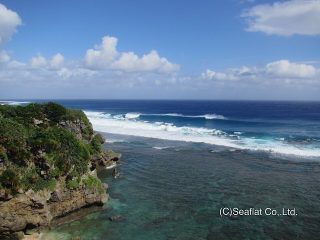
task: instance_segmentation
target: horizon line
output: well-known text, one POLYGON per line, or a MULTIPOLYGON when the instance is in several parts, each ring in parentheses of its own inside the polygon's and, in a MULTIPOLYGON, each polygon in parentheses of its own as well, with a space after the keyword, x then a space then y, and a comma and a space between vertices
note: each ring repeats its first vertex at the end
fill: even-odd
POLYGON ((96 101, 240 101, 255 102, 253 101, 262 102, 314 102, 320 102, 320 100, 302 99, 298 100, 294 99, 168 99, 146 99, 140 98, 142 99, 128 98, 129 99, 123 98, 71 98, 15 98, 17 99, 11 98, 7 98, 9 99, 0 99, 0 103, 2 101, 34 101, 32 100, 39 101, 60 101, 58 100, 67 101, 75 101, 79 100, 96 101))

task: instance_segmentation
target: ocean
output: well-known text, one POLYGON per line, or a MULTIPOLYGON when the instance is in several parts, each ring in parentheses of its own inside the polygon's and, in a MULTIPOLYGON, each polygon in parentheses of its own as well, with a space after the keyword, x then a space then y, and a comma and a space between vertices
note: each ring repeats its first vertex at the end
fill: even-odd
POLYGON ((101 171, 100 178, 109 185, 110 200, 102 211, 92 213, 82 219, 55 227, 46 233, 45 239, 71 239, 79 236, 83 239, 127 239, 131 240, 156 239, 307 239, 320 239, 320 102, 222 101, 92 100, 57 100, 64 106, 83 110, 93 124, 93 128, 106 136, 105 148, 122 153, 121 163, 118 169, 121 177, 114 179, 108 171, 101 171), (277 215, 271 216, 220 216, 220 210, 225 208, 252 209, 274 209, 279 213, 284 209, 294 209, 296 214, 292 216, 277 215), (120 214, 124 221, 112 222, 107 218, 120 214))
POLYGON ((268 152, 279 157, 291 157, 306 159, 315 159, 320 157, 320 102, 270 102, 238 101, 123 101, 114 101, 60 101, 64 106, 83 109, 93 124, 95 130, 109 133, 169 140, 204 143, 244 150, 268 152))

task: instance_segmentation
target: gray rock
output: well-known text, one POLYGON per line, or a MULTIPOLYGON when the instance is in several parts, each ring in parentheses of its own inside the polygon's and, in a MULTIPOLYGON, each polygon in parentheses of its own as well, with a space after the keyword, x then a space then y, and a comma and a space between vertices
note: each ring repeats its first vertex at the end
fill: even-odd
POLYGON ((126 219, 120 215, 116 215, 114 216, 110 216, 109 219, 110 221, 115 222, 123 221, 126 219))

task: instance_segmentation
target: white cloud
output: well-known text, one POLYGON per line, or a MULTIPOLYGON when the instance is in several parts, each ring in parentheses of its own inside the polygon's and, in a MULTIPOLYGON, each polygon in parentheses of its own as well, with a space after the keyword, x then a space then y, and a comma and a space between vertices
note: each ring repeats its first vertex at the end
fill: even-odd
POLYGON ((43 56, 39 55, 37 56, 32 58, 31 61, 31 66, 35 68, 39 68, 44 67, 47 65, 47 61, 43 56))
POLYGON ((79 67, 75 67, 71 68, 63 67, 56 72, 57 76, 58 76, 65 80, 73 78, 81 78, 79 79, 87 78, 85 79, 91 78, 95 76, 97 76, 97 72, 92 70, 79 67))
POLYGON ((0 51, 0 63, 7 62, 10 60, 10 56, 8 55, 6 51, 0 51))
POLYGON ((236 75, 231 72, 227 73, 222 72, 218 72, 208 69, 207 68, 206 72, 202 73, 202 77, 203 79, 214 80, 219 80, 223 81, 228 80, 226 81, 232 80, 236 80, 238 79, 236 75))
POLYGON ((310 78, 315 77, 317 73, 317 69, 314 66, 305 64, 293 63, 292 63, 287 60, 282 60, 274 62, 273 62, 266 65, 266 72, 273 75, 281 77, 305 78, 310 78))
POLYGON ((253 7, 243 13, 242 17, 246 18, 249 24, 247 30, 255 32, 259 31, 268 34, 288 36, 297 34, 300 35, 320 35, 320 0, 290 0, 292 1, 277 2, 270 4, 261 4, 253 7))
POLYGON ((132 52, 128 52, 122 53, 119 59, 113 63, 111 67, 114 69, 118 70, 129 71, 127 72, 136 71, 142 71, 140 72, 149 71, 155 71, 163 73, 170 73, 175 72, 179 70, 179 66, 176 64, 169 62, 166 58, 160 57, 157 51, 153 50, 149 53, 144 55, 140 58, 135 54, 132 52))
POLYGON ((151 52, 140 57, 133 52, 124 52, 120 53, 117 51, 117 47, 118 39, 114 37, 107 36, 103 37, 101 45, 97 45, 94 49, 87 50, 85 57, 85 61, 87 66, 94 69, 112 70, 116 70, 128 72, 152 72, 167 73, 171 73, 175 72, 179 70, 179 65, 169 62, 165 57, 160 57, 156 50, 152 50, 151 52))
POLYGON ((246 82, 267 83, 273 82, 282 83, 295 83, 300 84, 313 83, 318 82, 320 85, 320 69, 310 64, 298 63, 291 62, 287 60, 280 60, 269 63, 262 67, 244 67, 238 68, 228 69, 224 71, 217 72, 209 69, 202 73, 202 79, 209 80, 219 81, 223 82, 228 81, 238 81, 246 82))
POLYGON ((242 78, 254 80, 260 70, 259 70, 255 67, 249 67, 243 66, 239 68, 234 68, 228 69, 225 71, 221 71, 219 72, 208 69, 203 73, 201 75, 202 79, 210 80, 225 81, 234 81, 241 80, 242 78))
POLYGON ((62 66, 64 62, 64 56, 62 54, 58 53, 57 54, 53 56, 50 62, 50 66, 53 68, 58 68, 62 66))
POLYGON ((21 24, 21 20, 18 14, 15 12, 7 8, 2 4, 0 2, 0 47, 11 38, 12 34, 16 31, 16 27, 20 25, 21 24))
MULTIPOLYGON (((86 89, 86 86, 101 86, 105 89, 111 88, 123 89, 145 87, 166 87, 170 85, 177 85, 179 80, 172 80, 175 75, 168 76, 169 73, 173 73, 179 70, 179 65, 169 62, 166 58, 162 57, 154 50, 140 57, 133 52, 117 52, 117 45, 118 40, 114 37, 107 36, 103 38, 101 45, 97 45, 92 49, 87 50, 84 59, 74 59, 66 60, 64 56, 60 53, 55 54, 53 57, 49 58, 39 54, 33 57, 27 62, 22 62, 11 59, 5 51, 0 51, 0 83, 2 87, 2 93, 6 92, 3 87, 20 86, 20 89, 24 89, 30 86, 38 86, 51 95, 51 89, 70 88, 74 87, 86 89)), ((54 94, 61 94, 57 90, 54 94)), ((99 87, 93 88, 99 91, 99 87)))
POLYGON ((87 64, 89 67, 105 69, 110 67, 110 64, 114 59, 118 53, 117 52, 116 48, 118 40, 117 38, 108 36, 104 36, 106 37, 103 37, 101 45, 97 45, 94 49, 88 49, 85 56, 85 60, 87 64))
POLYGON ((31 58, 30 63, 32 68, 45 68, 58 69, 63 67, 64 63, 64 57, 61 53, 57 53, 50 59, 52 60, 47 60, 46 58, 39 54, 36 56, 31 58))

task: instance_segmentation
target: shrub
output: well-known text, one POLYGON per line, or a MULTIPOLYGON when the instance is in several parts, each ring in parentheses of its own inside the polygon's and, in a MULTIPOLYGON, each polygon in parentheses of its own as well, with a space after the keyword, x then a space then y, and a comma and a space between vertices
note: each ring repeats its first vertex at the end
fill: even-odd
POLYGON ((23 188, 23 189, 28 190, 28 189, 32 189, 35 184, 39 181, 41 177, 40 177, 35 168, 36 167, 29 167, 29 168, 23 171, 20 171, 21 177, 21 184, 23 188))
POLYGON ((67 184, 67 188, 70 189, 75 189, 79 188, 81 180, 79 177, 68 181, 67 184))
POLYGON ((16 108, 12 106, 6 105, 0 105, 0 109, 1 117, 6 118, 15 118, 17 115, 16 108))
POLYGON ((11 169, 7 169, 3 171, 0 177, 0 181, 2 186, 6 188, 12 189, 13 190, 17 190, 19 186, 19 177, 17 173, 11 169))
POLYGON ((26 130, 22 125, 15 121, 10 119, 4 118, 0 118, 0 145, 2 145, 7 151, 7 155, 10 160, 19 165, 23 165, 26 161, 30 156, 31 155, 27 152, 26 145, 26 141, 27 137, 26 130))
POLYGON ((68 130, 57 127, 52 127, 46 132, 45 137, 42 141, 46 142, 45 147, 45 151, 50 154, 52 163, 65 175, 71 168, 73 165, 74 169, 73 171, 76 176, 81 175, 87 171, 88 162, 90 158, 90 154, 86 145, 77 139, 74 133, 68 131, 68 130))
POLYGON ((91 190, 95 190, 99 192, 100 194, 105 192, 105 190, 103 186, 101 181, 96 177, 89 175, 91 176, 89 176, 83 180, 84 185, 89 189, 91 190))
POLYGON ((0 145, 0 163, 3 162, 7 162, 8 160, 8 159, 5 148, 4 147, 0 145))
POLYGON ((54 179, 46 180, 42 178, 39 178, 37 182, 34 185, 33 183, 32 189, 36 192, 42 190, 47 189, 52 192, 53 191, 55 190, 56 184, 56 180, 54 179))
POLYGON ((35 103, 32 103, 25 106, 16 106, 16 114, 17 112, 16 120, 25 125, 33 125, 34 121, 34 119, 40 120, 44 120, 45 116, 45 115, 42 109, 43 107, 43 105, 35 103))
POLYGON ((48 102, 50 103, 45 104, 43 110, 46 115, 48 119, 55 123, 57 123, 62 120, 64 116, 65 116, 67 112, 66 108, 65 108, 61 105, 52 102, 48 102))
POLYGON ((93 152, 94 153, 98 153, 102 151, 102 144, 104 143, 104 139, 103 138, 100 134, 96 134, 91 141, 91 144, 90 142, 93 152))

